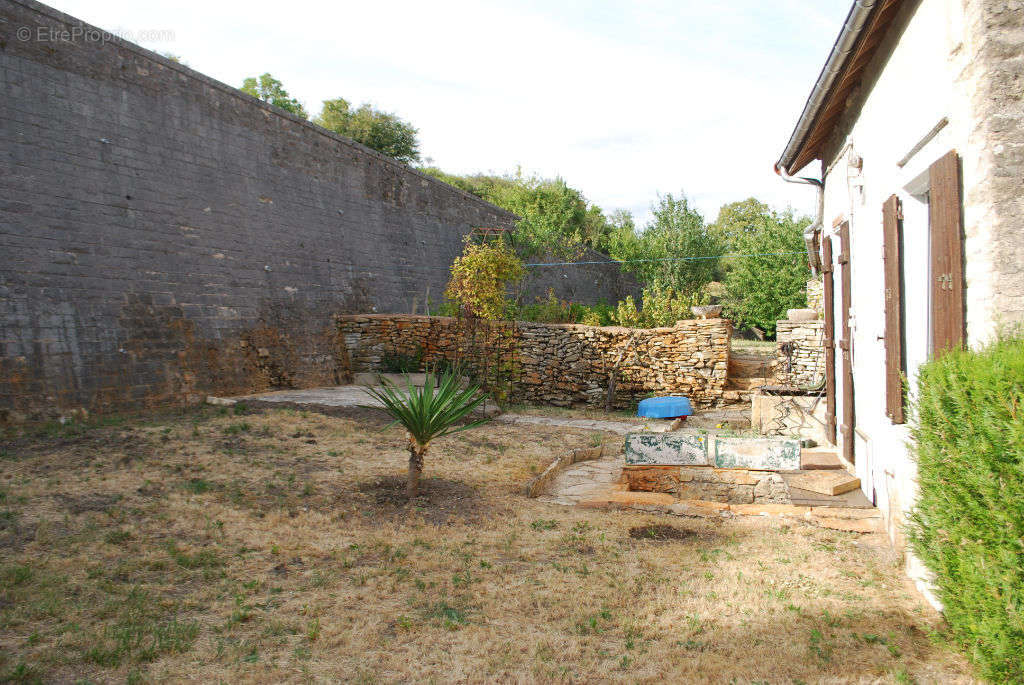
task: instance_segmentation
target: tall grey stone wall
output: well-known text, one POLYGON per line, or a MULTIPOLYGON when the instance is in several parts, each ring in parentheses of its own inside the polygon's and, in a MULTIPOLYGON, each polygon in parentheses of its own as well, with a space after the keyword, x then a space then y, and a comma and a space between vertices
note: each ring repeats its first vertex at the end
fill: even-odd
POLYGON ((547 256, 526 259, 527 263, 537 265, 528 267, 518 293, 521 304, 533 304, 538 298, 546 299, 551 292, 559 299, 592 306, 602 302, 612 306, 630 294, 639 302, 642 287, 633 276, 622 271, 619 263, 593 250, 587 250, 581 256, 570 259, 547 256))
POLYGON ((404 312, 443 291, 452 259, 461 251, 463 236, 474 226, 512 226, 514 215, 141 48, 118 40, 88 40, 79 21, 32 1, 0 1, 0 104, 0 416, 39 415, 81 406, 92 410, 195 401, 207 393, 332 383, 338 379, 333 314, 359 311, 404 312))

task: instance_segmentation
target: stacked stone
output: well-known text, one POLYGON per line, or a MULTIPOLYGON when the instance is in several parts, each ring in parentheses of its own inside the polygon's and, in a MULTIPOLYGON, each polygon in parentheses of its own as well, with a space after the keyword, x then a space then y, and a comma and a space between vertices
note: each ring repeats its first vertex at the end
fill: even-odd
POLYGON ((798 387, 805 387, 817 384, 824 376, 823 320, 812 321, 777 321, 776 376, 782 384, 798 387))
POLYGON ((824 316, 824 297, 823 280, 819 277, 807 281, 806 288, 806 298, 807 308, 815 310, 820 318, 824 316))
POLYGON ((343 363, 348 373, 380 370, 381 360, 390 355, 421 356, 424 365, 435 365, 440 361, 460 363, 488 382, 507 382, 508 399, 565 406, 605 404, 612 370, 616 377, 615 407, 623 408, 650 394, 679 394, 688 396, 697 407, 707 407, 720 403, 726 380, 731 332, 730 321, 719 319, 681 321, 671 328, 643 329, 520 322, 486 322, 440 317, 397 315, 358 315, 338 317, 343 363))
POLYGON ((769 503, 791 504, 791 500, 787 486, 779 473, 770 471, 660 465, 656 466, 628 466, 623 469, 623 482, 631 492, 655 492, 671 494, 681 499, 693 499, 736 504, 769 503))

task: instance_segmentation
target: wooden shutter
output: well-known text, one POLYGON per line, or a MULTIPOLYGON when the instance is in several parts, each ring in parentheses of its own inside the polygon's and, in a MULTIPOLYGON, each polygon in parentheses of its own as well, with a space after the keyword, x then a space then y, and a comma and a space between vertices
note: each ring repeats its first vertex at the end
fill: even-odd
POLYGON ((833 446, 837 443, 835 354, 835 327, 833 261, 832 240, 830 236, 823 235, 821 244, 822 258, 821 268, 823 277, 824 339, 826 385, 826 437, 833 446))
POLYGON ((840 434, 842 438, 842 454, 849 463, 855 463, 855 423, 856 419, 853 368, 853 349, 852 328, 850 324, 850 312, 852 308, 852 280, 851 243, 849 223, 845 221, 839 228, 840 252, 837 261, 840 266, 841 324, 841 338, 839 342, 842 359, 842 422, 840 426, 840 434))
POLYGON ((930 220, 932 353, 937 355, 945 351, 963 347, 965 325, 964 306, 963 255, 959 158, 955 151, 951 151, 931 165, 929 173, 929 208, 930 220))
POLYGON ((886 413, 895 425, 904 423, 904 398, 902 378, 904 367, 903 283, 902 234, 902 210, 899 198, 894 194, 883 205, 883 214, 885 318, 886 386, 886 413))

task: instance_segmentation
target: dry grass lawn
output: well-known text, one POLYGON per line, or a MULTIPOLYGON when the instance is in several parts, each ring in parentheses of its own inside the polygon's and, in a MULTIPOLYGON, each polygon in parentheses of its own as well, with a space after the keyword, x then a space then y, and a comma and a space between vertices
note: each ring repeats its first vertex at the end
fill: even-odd
POLYGON ((0 681, 87 682, 212 682, 399 681, 468 682, 614 681, 645 682, 970 682, 964 660, 948 647, 937 616, 914 595, 885 547, 851 534, 764 520, 711 523, 672 517, 566 508, 525 499, 519 488, 559 451, 594 444, 600 437, 567 429, 494 425, 439 440, 426 461, 425 495, 410 506, 403 500, 404 435, 371 409, 330 416, 286 410, 205 411, 91 427, 58 427, 31 435, 7 434, 0 457, 0 681))

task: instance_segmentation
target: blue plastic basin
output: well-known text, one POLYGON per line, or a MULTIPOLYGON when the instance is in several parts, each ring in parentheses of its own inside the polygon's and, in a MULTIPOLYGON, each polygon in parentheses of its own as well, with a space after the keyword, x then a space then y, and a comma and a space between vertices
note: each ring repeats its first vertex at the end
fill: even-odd
POLYGON ((693 409, 690 401, 687 397, 679 396, 667 396, 644 399, 638 403, 638 416, 653 418, 672 418, 693 415, 693 409))

